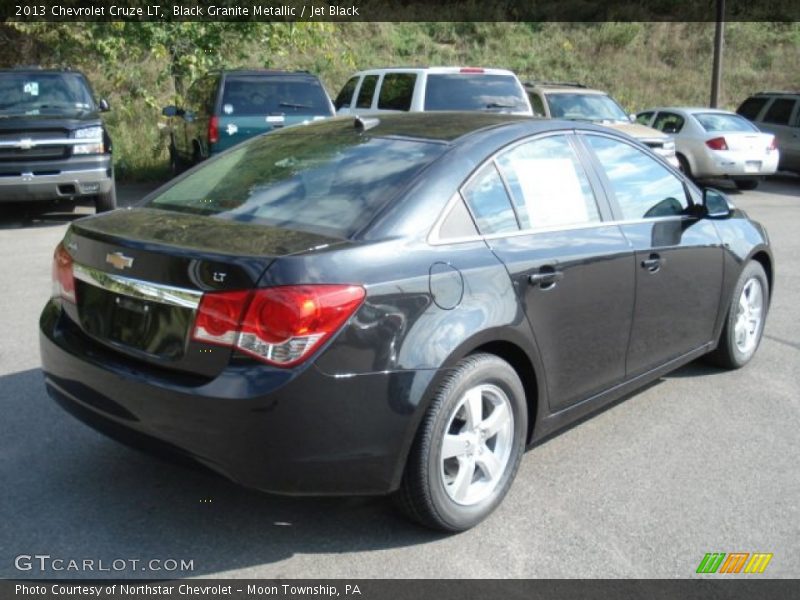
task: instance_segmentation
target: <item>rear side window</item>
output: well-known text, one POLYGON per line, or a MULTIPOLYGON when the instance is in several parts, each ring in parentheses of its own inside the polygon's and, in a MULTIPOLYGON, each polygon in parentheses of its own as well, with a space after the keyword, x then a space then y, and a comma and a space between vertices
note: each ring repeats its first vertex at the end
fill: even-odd
POLYGON ((413 93, 417 76, 411 73, 388 73, 384 75, 380 91, 378 102, 378 108, 391 110, 408 111, 411 106, 413 93))
POLYGON ((582 224, 601 220, 594 194, 585 172, 566 136, 558 134, 521 144, 498 158, 498 164, 509 186, 522 229, 582 224))
POLYGON ((226 77, 224 87, 221 110, 222 115, 237 116, 256 116, 273 114, 321 116, 330 116, 332 113, 327 95, 321 84, 316 78, 287 75, 273 75, 269 76, 244 76, 226 77))
POLYGON ((485 235, 497 233, 512 232, 519 230, 515 214, 503 182, 495 166, 491 163, 485 166, 472 180, 463 191, 463 196, 481 233, 485 235))
POLYGON ((450 74, 428 74, 426 84, 425 111, 450 110, 498 110, 527 111, 528 107, 525 96, 515 77, 508 75, 472 74, 454 73, 450 74))
POLYGON ((357 108, 370 108, 372 104, 372 101, 378 79, 378 75, 371 75, 364 77, 363 81, 359 90, 356 105, 357 108))
POLYGON ((740 105, 736 112, 749 120, 755 120, 762 109, 768 100, 768 97, 750 97, 740 105))
POLYGON ((651 119, 653 115, 653 112, 645 112, 639 113, 636 117, 636 123, 641 124, 646 126, 649 125, 651 119))
POLYGON ((655 159, 647 155, 639 149, 619 140, 593 135, 586 135, 585 139, 594 151, 611 185, 624 219, 629 220, 680 215, 689 207, 682 181, 655 159))
POLYGON ((358 77, 354 77, 348 80, 337 96, 334 103, 335 109, 338 110, 345 106, 349 107, 351 103, 353 94, 359 79, 358 77))
POLYGON ((683 117, 677 114, 669 112, 659 112, 658 116, 654 122, 653 127, 665 133, 670 134, 679 133, 683 128, 685 121, 683 117))
POLYGON ((768 109, 763 119, 763 122, 781 125, 788 125, 796 101, 788 98, 776 98, 768 109))
POLYGON ((151 200, 148 206, 222 218, 344 237, 348 237, 368 223, 382 207, 400 194, 424 168, 439 157, 448 147, 443 144, 413 140, 366 137, 355 131, 350 123, 329 121, 298 128, 288 128, 245 142, 234 149, 208 161, 151 200))
POLYGON ((744 118, 738 115, 714 113, 695 113, 694 116, 706 132, 743 132, 750 133, 759 131, 758 128, 744 118))

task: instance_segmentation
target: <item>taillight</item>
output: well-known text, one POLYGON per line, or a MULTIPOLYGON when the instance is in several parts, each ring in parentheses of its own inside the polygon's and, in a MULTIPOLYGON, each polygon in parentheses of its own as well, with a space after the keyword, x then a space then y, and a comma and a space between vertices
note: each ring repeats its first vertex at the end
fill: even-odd
POLYGON ((208 130, 208 142, 211 144, 216 144, 219 140, 219 120, 217 116, 212 116, 209 121, 208 130))
POLYGON ((767 149, 768 152, 770 152, 778 149, 777 142, 776 138, 773 136, 767 149))
POLYGON ((460 69, 461 74, 462 73, 483 73, 486 71, 482 68, 474 67, 465 67, 460 69))
POLYGON ((726 141, 724 137, 718 137, 706 141, 705 144, 710 148, 714 150, 727 150, 729 149, 727 145, 726 141))
POLYGON ((52 279, 53 291, 52 296, 64 299, 72 303, 76 303, 75 286, 75 282, 73 272, 73 261, 71 256, 67 251, 63 244, 59 243, 55 250, 52 268, 52 279))
POLYGON ((193 339, 234 347, 267 363, 285 367, 300 363, 342 327, 361 304, 365 295, 364 288, 348 285, 300 285, 268 288, 251 291, 205 293, 200 303, 193 333, 193 339))

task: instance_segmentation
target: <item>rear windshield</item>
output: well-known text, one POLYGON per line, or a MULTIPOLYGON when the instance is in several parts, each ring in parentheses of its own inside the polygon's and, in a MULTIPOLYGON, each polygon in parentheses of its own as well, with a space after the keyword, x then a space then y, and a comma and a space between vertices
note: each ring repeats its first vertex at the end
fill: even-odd
POLYGON ((238 116, 251 116, 284 114, 289 115, 330 116, 332 112, 326 93, 318 80, 306 77, 278 76, 238 76, 225 79, 221 110, 222 115, 238 116))
POLYGON ((211 160, 150 200, 147 206, 207 215, 340 237, 350 237, 369 222, 383 206, 395 197, 428 165, 446 150, 446 144, 402 138, 375 137, 354 130, 349 119, 345 125, 342 121, 294 127, 253 139, 211 160))
POLYGON ((516 78, 510 75, 468 74, 455 73, 451 74, 428 74, 425 95, 425 111, 448 110, 470 110, 527 111, 528 107, 523 90, 518 84, 516 78))
POLYGON ((95 109, 95 105, 85 80, 82 75, 75 73, 0 72, 0 114, 71 114, 95 109))
POLYGON ((617 102, 609 96, 602 94, 558 93, 548 93, 547 97, 552 117, 574 120, 628 122, 629 118, 617 102))
POLYGON ((759 131, 757 127, 741 116, 733 114, 715 113, 695 113, 694 116, 706 132, 752 132, 759 131))

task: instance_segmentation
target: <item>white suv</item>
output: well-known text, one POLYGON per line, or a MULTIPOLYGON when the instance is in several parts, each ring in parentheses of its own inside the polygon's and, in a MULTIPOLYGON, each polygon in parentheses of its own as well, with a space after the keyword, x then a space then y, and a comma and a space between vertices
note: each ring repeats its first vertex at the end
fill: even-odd
POLYGON ((361 71, 353 75, 342 88, 334 102, 337 114, 355 114, 364 115, 403 111, 410 112, 433 111, 490 111, 514 114, 533 115, 523 85, 512 71, 499 69, 464 67, 410 67, 406 68, 383 68, 361 71))

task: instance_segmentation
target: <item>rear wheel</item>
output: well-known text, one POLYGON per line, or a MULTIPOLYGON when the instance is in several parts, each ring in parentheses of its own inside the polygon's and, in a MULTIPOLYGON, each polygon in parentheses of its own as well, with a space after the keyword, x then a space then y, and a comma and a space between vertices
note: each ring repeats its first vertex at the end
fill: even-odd
POLYGON ((170 172, 173 177, 179 175, 184 169, 183 162, 180 158, 179 154, 174 145, 171 142, 169 149, 169 158, 170 172))
POLYGON ((110 190, 107 192, 98 194, 95 200, 96 213, 106 212, 113 210, 117 207, 116 194, 116 188, 114 179, 112 178, 110 190))
POLYGON ((753 178, 754 179, 735 179, 733 180, 737 188, 744 191, 753 190, 757 188, 761 180, 753 178))
POLYGON ((734 288, 729 309, 717 349, 707 356, 710 361, 722 367, 733 369, 742 367, 752 358, 760 342, 769 304, 769 292, 768 281, 763 267, 757 261, 751 261, 744 268, 734 288))
POLYGON ((693 179, 692 171, 687 159, 682 155, 678 154, 677 158, 681 172, 683 172, 688 178, 693 179))
POLYGON ((395 495, 396 504, 411 518, 430 528, 453 532, 469 529, 487 517, 503 500, 514 479, 524 450, 527 427, 527 413, 523 386, 514 369, 502 359, 490 354, 476 354, 461 361, 439 389, 421 424, 411 451, 400 488, 395 495))

